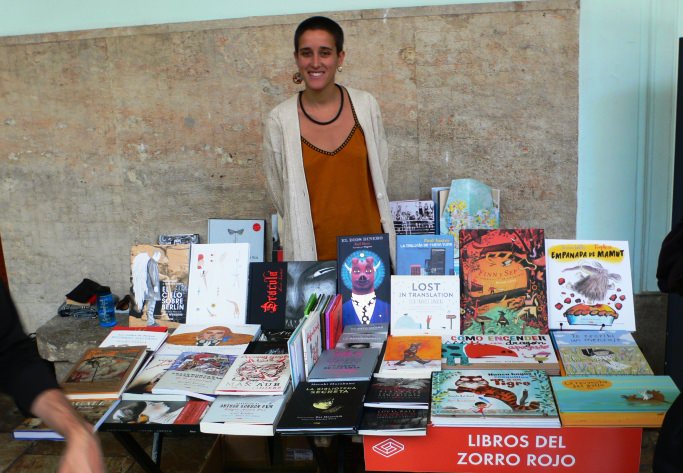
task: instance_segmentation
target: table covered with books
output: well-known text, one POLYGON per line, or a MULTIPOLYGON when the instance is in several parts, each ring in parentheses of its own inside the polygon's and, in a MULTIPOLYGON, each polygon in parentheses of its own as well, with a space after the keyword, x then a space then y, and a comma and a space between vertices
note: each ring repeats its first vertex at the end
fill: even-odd
MULTIPOLYGON (((337 261, 263 261, 263 251, 250 250, 264 241, 134 245, 131 254, 131 303, 128 327, 116 326, 99 345, 86 351, 61 384, 72 400, 109 402, 92 423, 106 431, 198 432, 259 437, 362 435, 367 469, 393 471, 551 471, 621 473, 638 471, 642 427, 659 427, 667 408, 680 392, 669 376, 654 375, 631 334, 636 330, 627 241, 547 240, 542 229, 461 229, 441 214, 442 233, 397 235, 395 271, 391 269, 388 234, 339 236, 337 261), (159 300, 145 293, 148 284, 159 284, 159 300), (156 265, 158 281, 149 281, 148 265, 156 265)), ((496 211, 482 222, 497 223, 496 211)), ((152 460, 147 471, 159 471, 152 460)))

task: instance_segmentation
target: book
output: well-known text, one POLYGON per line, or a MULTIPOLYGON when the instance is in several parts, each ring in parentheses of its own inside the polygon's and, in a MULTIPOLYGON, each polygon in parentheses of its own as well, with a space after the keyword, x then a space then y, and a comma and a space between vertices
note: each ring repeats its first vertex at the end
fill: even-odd
POLYGON ((152 389, 153 394, 180 394, 208 401, 215 400, 215 391, 235 360, 237 356, 211 353, 184 352, 179 355, 170 367, 166 369, 152 389))
POLYGON ((186 351, 205 352, 238 355, 243 353, 250 342, 258 338, 261 326, 253 324, 221 324, 217 325, 203 324, 184 324, 177 327, 162 346, 158 349, 157 353, 164 354, 179 354, 186 351))
POLYGON ((308 380, 312 382, 329 381, 353 381, 370 380, 377 364, 379 353, 379 349, 369 349, 365 350, 353 349, 343 349, 332 349, 323 351, 318 360, 309 374, 308 380))
POLYGON ((324 322, 325 349, 334 349, 343 331, 341 294, 336 294, 330 301, 324 313, 325 323, 324 322))
POLYGON ((355 433, 361 418, 363 398, 368 387, 369 381, 335 381, 316 383, 302 381, 295 389, 276 427, 276 432, 286 434, 313 434, 318 435, 340 433, 355 433))
POLYGON ((123 347, 93 348, 87 349, 81 357, 70 370, 60 385, 66 396, 71 400, 88 399, 114 399, 118 398, 143 361, 147 352, 145 345, 135 347, 123 347))
POLYGON ((358 431, 358 435, 393 436, 423 436, 427 435, 427 424, 429 420, 429 414, 426 409, 394 408, 381 408, 365 407, 363 410, 363 416, 358 431))
POLYGON ((333 296, 337 291, 337 261, 274 261, 276 262, 251 263, 250 270, 248 295, 249 303, 247 322, 260 324, 264 330, 294 329, 304 314, 304 308, 312 294, 321 294, 333 296))
POLYGON ((410 275, 435 276, 454 275, 455 242, 453 235, 435 235, 396 235, 396 275, 410 275))
POLYGON ((141 330, 130 330, 125 327, 120 327, 114 326, 110 332, 100 344, 99 347, 128 346, 138 346, 145 345, 148 351, 155 352, 168 337, 167 327, 149 327, 152 328, 161 328, 165 330, 145 330, 145 327, 136 327, 141 330))
POLYGON ((430 193, 434 208, 435 218, 435 234, 438 235, 440 234, 440 220, 442 212, 447 196, 451 186, 435 186, 437 187, 432 187, 430 193), (446 198, 443 199, 443 205, 441 205, 440 200, 440 192, 444 192, 446 198))
POLYGON ((227 435, 274 436, 274 425, 277 424, 291 392, 291 389, 282 395, 234 396, 219 396, 213 402, 200 423, 200 431, 204 433, 227 435))
POLYGON ((242 324, 246 323, 247 301, 247 291, 250 250, 249 243, 219 243, 215 244, 197 244, 191 246, 190 251, 189 282, 190 286, 187 302, 187 316, 186 323, 191 324, 242 324))
POLYGON ((390 319, 390 299, 391 295, 390 284, 391 265, 389 253, 389 234, 342 236, 337 237, 338 255, 338 290, 342 297, 342 309, 343 325, 375 323, 387 323, 390 319))
POLYGON ((186 322, 187 304, 189 277, 189 263, 190 245, 184 244, 161 244, 155 245, 148 244, 144 245, 134 245, 131 249, 131 290, 130 297, 132 301, 129 308, 129 326, 134 327, 151 325, 155 324, 172 328, 186 322), (154 315, 154 321, 148 320, 150 313, 154 315))
POLYGON ((624 330, 632 332, 636 330, 628 241, 586 240, 567 240, 547 239, 546 244, 547 249, 548 313, 550 329, 578 330, 624 330))
POLYGON ((389 323, 388 322, 384 323, 358 324, 344 326, 342 330, 342 334, 373 334, 382 337, 385 341, 389 332, 389 323))
POLYGON ((321 319, 321 314, 319 310, 315 310, 302 320, 301 334, 302 340, 302 350, 304 365, 304 371, 305 377, 307 380, 311 371, 318 360, 323 350, 322 328, 321 319))
POLYGON ((444 340, 460 333, 460 282, 458 276, 419 276, 391 275, 391 315, 390 330, 393 335, 415 335, 419 334, 434 335, 440 335, 444 340))
POLYGON ((153 389, 163 374, 171 367, 178 357, 175 355, 154 354, 140 369, 127 386, 121 395, 121 400, 141 400, 164 401, 185 401, 187 396, 183 394, 153 394, 153 389))
POLYGON ((248 243, 250 248, 249 257, 249 262, 263 262, 265 250, 265 219, 232 219, 208 218, 208 231, 207 244, 234 243, 248 243))
POLYGON ((200 431, 199 423, 211 403, 205 400, 189 399, 185 401, 121 401, 102 424, 102 429, 108 431, 171 433, 195 433, 200 431))
POLYGON ((305 380, 306 376, 303 352, 303 337, 301 331, 303 326, 304 320, 300 320, 298 326, 293 331, 287 342, 288 353, 290 360, 290 367, 292 382, 292 387, 295 389, 300 382, 305 380))
POLYGON ((551 335, 547 334, 539 334, 537 335, 457 335, 444 342, 442 346, 442 368, 473 369, 483 368, 492 369, 505 369, 509 368, 522 369, 542 369, 549 375, 556 375, 560 373, 560 364, 552 342, 551 335))
POLYGON ((656 428, 660 427, 666 412, 671 404, 679 394, 679 390, 671 378, 665 375, 591 375, 581 376, 552 377, 551 382, 563 426, 602 426, 645 427, 656 428))
POLYGON ((441 337, 436 335, 411 335, 400 336, 388 335, 384 355, 377 376, 406 378, 406 377, 429 378, 432 371, 441 370, 441 337))
POLYGON ((392 216, 396 235, 435 234, 435 223, 434 202, 430 200, 402 200, 400 201, 390 201, 390 209, 392 216))
POLYGON ((238 357, 220 382, 216 386, 214 392, 219 395, 229 394, 234 395, 253 395, 264 394, 275 395, 284 394, 290 384, 291 376, 288 354, 271 355, 267 354, 257 354, 251 355, 243 354, 238 357))
POLYGON ((345 349, 349 348, 356 349, 372 348, 381 350, 383 348, 387 338, 387 334, 377 333, 365 333, 343 332, 337 342, 335 346, 336 349, 345 349))
POLYGON ((428 410, 431 397, 431 378, 385 378, 376 376, 372 378, 364 403, 365 407, 382 408, 398 408, 428 410))
POLYGON ((544 233, 543 229, 515 229, 473 230, 460 230, 461 288, 460 296, 462 312, 461 333, 466 335, 485 334, 548 334, 547 304, 545 278, 544 233))
POLYGON ((493 370, 482 369, 478 370, 449 370, 439 371, 432 374, 432 389, 431 422, 437 426, 458 426, 481 427, 485 426, 506 427, 560 427, 560 422, 548 375, 543 370, 493 370))
MULTIPOLYGON (((93 430, 97 431, 106 418, 113 410, 117 405, 119 401, 115 399, 110 399, 106 400, 74 400, 70 402, 80 416, 93 426, 93 430)), ((63 436, 46 425, 40 418, 31 417, 23 420, 13 431, 13 438, 19 440, 64 440, 63 436)))
POLYGON ((158 243, 161 245, 196 244, 200 243, 200 239, 199 234, 195 233, 183 233, 179 234, 160 234, 158 238, 158 243))
POLYGON ((650 375, 654 374, 646 359, 637 344, 631 333, 627 331, 607 331, 603 330, 581 331, 550 331, 557 350, 564 375, 650 375))
POLYGON ((244 352, 244 354, 288 354, 287 348, 287 344, 286 340, 271 341, 261 340, 257 340, 249 343, 247 347, 244 352))

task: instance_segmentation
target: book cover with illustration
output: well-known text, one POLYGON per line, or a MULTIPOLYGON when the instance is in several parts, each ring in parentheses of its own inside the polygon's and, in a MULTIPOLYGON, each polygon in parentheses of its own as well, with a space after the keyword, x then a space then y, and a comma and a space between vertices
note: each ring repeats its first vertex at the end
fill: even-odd
POLYGON ((289 358, 287 354, 274 355, 262 354, 255 354, 251 355, 243 354, 238 357, 227 373, 217 386, 215 390, 216 394, 246 395, 261 394, 279 395, 284 393, 289 386, 291 377, 289 358))
POLYGON ((121 401, 106 419, 102 425, 109 432, 121 431, 126 432, 182 433, 196 433, 200 431, 199 424, 210 405, 209 401, 193 399, 189 399, 185 401, 151 401, 147 400, 127 401, 121 401))
POLYGON ((337 236, 338 250, 338 290, 342 297, 342 309, 343 325, 378 323, 388 323, 390 319, 390 284, 391 266, 389 250, 389 234, 376 234, 372 235, 337 236))
POLYGON ((335 295, 337 290, 337 262, 332 260, 323 261, 298 261, 250 263, 250 271, 248 295, 249 302, 247 319, 248 323, 262 324, 263 330, 294 329, 303 316, 305 305, 312 294, 335 295))
POLYGON ((546 244, 547 252, 548 312, 550 329, 575 330, 624 330, 632 332, 636 330, 628 241, 609 241, 567 240, 547 239, 546 244))
POLYGON ((630 332, 626 331, 608 331, 604 330, 578 331, 556 330, 551 332, 562 366, 564 375, 650 375, 654 374, 645 357, 630 332))
POLYGON ((179 355, 173 363, 162 375, 151 391, 155 394, 180 394, 209 401, 215 399, 215 390, 230 368, 237 356, 212 353, 184 352, 179 355))
POLYGON ((204 324, 192 325, 184 324, 178 326, 156 353, 165 355, 172 354, 178 355, 188 351, 238 355, 244 353, 249 343, 259 337, 261 330, 259 325, 251 324, 229 325, 208 325, 204 324))
POLYGON ((207 244, 224 243, 248 243, 250 248, 249 259, 250 262, 261 262, 265 261, 264 255, 265 251, 265 219, 232 219, 208 218, 208 235, 207 244))
POLYGON ((190 249, 190 263, 189 276, 190 288, 188 292, 187 313, 187 324, 242 324, 246 323, 249 260, 249 243, 223 243, 221 244, 202 244, 192 245, 190 249))
POLYGON ((200 429, 202 433, 229 435, 274 436, 274 426, 281 415, 289 395, 277 395, 224 396, 217 396, 200 422, 200 429))
POLYGON ((441 370, 441 350, 442 340, 441 336, 435 335, 388 335, 384 355, 377 376, 386 377, 413 378, 429 378, 432 371, 441 370))
POLYGON ((546 372, 541 370, 525 370, 507 369, 497 370, 482 369, 478 370, 446 370, 432 373, 432 391, 431 420, 434 425, 443 426, 550 427, 560 427, 560 421, 555 403, 549 378, 546 372))
POLYGON ((461 333, 465 335, 482 334, 548 334, 548 324, 546 290, 544 230, 540 229, 496 229, 492 230, 460 230, 461 284, 461 333))
POLYGON ((456 275, 444 276, 415 276, 391 275, 391 313, 390 330, 393 335, 441 335, 444 341, 451 337, 460 333, 460 280, 456 275))
POLYGON ((454 275, 455 242, 453 235, 396 235, 396 275, 431 275, 435 276, 454 275))
POLYGON ((576 376, 552 377, 551 381, 563 426, 614 426, 647 427, 656 428, 660 427, 666 412, 679 394, 679 389, 668 375, 604 375, 602 376, 576 376))
POLYGON ((524 335, 489 335, 457 335, 444 342, 442 347, 443 363, 443 369, 476 369, 480 368, 493 369, 504 369, 508 368, 521 369, 541 369, 549 375, 556 375, 560 373, 560 363, 554 348, 550 334, 524 335))
POLYGON ((171 367, 178 357, 177 355, 169 355, 155 354, 137 373, 125 389, 121 396, 121 400, 146 400, 169 401, 182 401, 186 400, 186 395, 182 394, 153 394, 152 390, 155 386, 163 374, 171 367))
POLYGON ((186 322, 187 305, 189 278, 189 265, 190 245, 184 244, 172 245, 134 245, 131 249, 131 290, 130 297, 132 301, 129 311, 129 326, 133 327, 161 325, 173 328, 178 325, 186 322), (154 320, 149 320, 152 313, 154 320))
POLYGON ((385 378, 376 376, 372 378, 364 403, 365 407, 386 408, 405 408, 427 410, 429 407, 431 395, 431 380, 428 378, 385 378))
POLYGON ((434 202, 431 200, 403 200, 401 201, 390 201, 390 207, 396 235, 404 235, 435 234, 435 223, 434 202))

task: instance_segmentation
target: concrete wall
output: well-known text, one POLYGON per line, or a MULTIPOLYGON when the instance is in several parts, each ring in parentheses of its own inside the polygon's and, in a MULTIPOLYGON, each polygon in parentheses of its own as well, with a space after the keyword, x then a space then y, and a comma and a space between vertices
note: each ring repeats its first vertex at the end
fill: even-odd
MULTIPOLYGON (((297 90, 290 80, 294 69, 291 39, 296 24, 308 14, 0 38, 0 209, 0 225, 10 281, 28 329, 32 330, 54 315, 65 294, 86 276, 109 286, 119 295, 128 290, 130 246, 154 241, 161 232, 197 232, 206 237, 207 217, 264 218, 273 210, 265 195, 261 153, 261 121, 267 111, 297 90)), ((573 0, 549 0, 531 2, 410 8, 402 9, 349 11, 335 14, 347 33, 347 61, 339 82, 373 92, 382 106, 391 154, 389 194, 391 199, 428 198, 430 187, 461 177, 474 177, 502 190, 502 216, 505 226, 543 226, 548 237, 574 237, 576 219, 578 64, 578 3, 573 0)))

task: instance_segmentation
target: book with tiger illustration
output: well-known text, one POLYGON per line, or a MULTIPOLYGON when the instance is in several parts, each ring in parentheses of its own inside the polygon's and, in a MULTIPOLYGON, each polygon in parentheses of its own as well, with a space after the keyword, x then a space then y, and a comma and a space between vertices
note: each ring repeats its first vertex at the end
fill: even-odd
POLYGON ((453 370, 437 371, 432 374, 432 389, 431 422, 436 426, 455 426, 536 427, 560 427, 559 415, 554 400, 548 375, 543 370, 482 370, 453 370))

